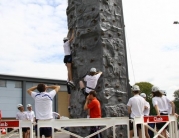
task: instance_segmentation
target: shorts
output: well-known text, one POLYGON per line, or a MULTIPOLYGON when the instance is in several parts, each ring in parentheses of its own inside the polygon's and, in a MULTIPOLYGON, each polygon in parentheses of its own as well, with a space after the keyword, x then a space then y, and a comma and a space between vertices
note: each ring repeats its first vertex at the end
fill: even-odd
MULTIPOLYGON (((162 122, 160 123, 156 123, 156 127, 159 131, 166 123, 166 122, 162 122)), ((167 115, 169 114, 160 113, 160 115, 167 115)), ((164 128, 167 129, 169 127, 167 126, 164 128)))
POLYGON ((67 90, 68 94, 71 94, 71 89, 69 85, 67 84, 66 83, 67 87, 67 90))
MULTIPOLYGON (((129 121, 129 124, 130 130, 133 130, 133 122, 131 121, 129 121)), ((141 124, 137 124, 137 129, 141 129, 141 124)), ((132 119, 131 117, 130 119, 132 119)))
MULTIPOLYGON (((41 127, 40 130, 40 136, 41 138, 43 134, 45 137, 51 137, 52 135, 52 128, 50 127, 41 127)), ((35 127, 35 136, 37 137, 38 128, 36 124, 35 127)))
POLYGON ((22 132, 27 132, 28 129, 29 131, 29 128, 25 127, 23 129, 22 127, 22 132))
POLYGON ((64 58, 64 62, 65 64, 70 63, 72 63, 72 55, 66 55, 64 58))

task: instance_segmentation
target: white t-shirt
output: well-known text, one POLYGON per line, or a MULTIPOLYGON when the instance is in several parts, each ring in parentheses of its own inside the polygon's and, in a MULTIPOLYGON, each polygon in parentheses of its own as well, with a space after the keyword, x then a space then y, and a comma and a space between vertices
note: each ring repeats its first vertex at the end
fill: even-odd
POLYGON ((144 98, 137 94, 138 95, 134 95, 134 96, 130 98, 127 104, 127 106, 131 107, 131 112, 130 116, 131 118, 140 117, 144 116, 144 110, 146 102, 144 98))
POLYGON ((145 116, 149 116, 150 110, 150 106, 149 102, 146 101, 146 102, 145 106, 148 107, 144 109, 144 114, 145 116))
POLYGON ((18 111, 20 112, 17 112, 16 117, 17 120, 29 120, 29 118, 27 112, 23 111, 23 112, 18 111))
POLYGON ((169 105, 171 101, 165 96, 164 95, 161 97, 153 97, 152 100, 153 106, 157 105, 160 113, 168 113, 169 109, 169 105))
POLYGON ((52 101, 55 95, 56 95, 56 92, 57 91, 53 90, 49 92, 40 92, 42 93, 33 92, 31 93, 31 97, 34 98, 35 102, 35 109, 36 115, 36 119, 42 120, 51 119, 53 118, 52 113, 52 101))
POLYGON ((30 119, 32 123, 33 122, 35 117, 35 115, 34 111, 27 111, 27 114, 29 118, 29 121, 30 119))
POLYGON ((97 82, 99 78, 101 75, 101 73, 99 73, 97 74, 92 76, 90 75, 86 75, 84 79, 84 82, 85 80, 87 84, 85 85, 87 86, 86 88, 86 93, 88 93, 92 90, 90 89, 88 89, 90 88, 94 89, 95 89, 95 88, 97 84, 97 82), (88 86, 89 88, 88 88, 87 88, 88 86))
POLYGON ((71 55, 71 52, 70 45, 69 41, 66 41, 63 46, 64 48, 64 54, 67 55, 71 55))

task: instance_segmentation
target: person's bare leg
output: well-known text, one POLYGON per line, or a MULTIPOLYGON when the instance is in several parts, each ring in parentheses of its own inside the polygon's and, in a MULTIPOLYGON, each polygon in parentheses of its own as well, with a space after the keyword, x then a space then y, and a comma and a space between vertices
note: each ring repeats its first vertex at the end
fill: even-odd
POLYGON ((142 133, 141 129, 138 129, 139 138, 142 138, 142 133))
POLYGON ((148 129, 149 128, 145 127, 145 134, 146 138, 150 138, 150 137, 148 133, 148 129))
POLYGON ((130 138, 133 138, 134 133, 133 130, 130 130, 130 138))
POLYGON ((86 88, 85 87, 85 86, 83 82, 84 81, 79 81, 80 89, 86 88))
POLYGON ((72 81, 72 74, 71 63, 67 63, 66 66, 67 66, 68 76, 68 80, 71 81, 72 81))

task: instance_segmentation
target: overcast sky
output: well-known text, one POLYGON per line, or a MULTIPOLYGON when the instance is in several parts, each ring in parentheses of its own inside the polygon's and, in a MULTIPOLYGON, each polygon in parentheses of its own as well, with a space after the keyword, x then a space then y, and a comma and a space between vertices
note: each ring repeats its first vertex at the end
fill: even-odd
MULTIPOLYGON (((6 74, 35 77, 61 79, 66 81, 67 75, 66 68, 63 62, 63 44, 62 39, 67 33, 67 18, 66 16, 67 0, 10 0, 0 0, 0 74, 6 74)), ((125 24, 126 38, 128 57, 129 78, 132 86, 136 82, 147 81, 159 87, 167 92, 168 96, 172 99, 173 92, 177 89, 179 89, 179 37, 179 24, 174 26, 173 21, 179 21, 179 0, 123 0, 123 5, 125 24)))

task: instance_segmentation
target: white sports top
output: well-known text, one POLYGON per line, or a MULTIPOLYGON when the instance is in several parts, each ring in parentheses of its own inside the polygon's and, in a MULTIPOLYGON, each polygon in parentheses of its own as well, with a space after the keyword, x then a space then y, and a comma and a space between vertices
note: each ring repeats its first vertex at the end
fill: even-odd
POLYGON ((150 106, 149 102, 146 101, 146 102, 145 106, 148 107, 144 109, 144 114, 145 116, 149 116, 150 110, 150 106))
POLYGON ((134 95, 136 96, 131 97, 128 102, 127 105, 127 106, 131 107, 131 112, 130 116, 131 118, 140 117, 144 116, 144 110, 146 102, 144 98, 139 95, 134 95))
POLYGON ((33 92, 31 93, 31 97, 34 98, 35 102, 35 109, 36 115, 36 119, 43 120, 51 119, 53 118, 52 113, 52 101, 55 95, 56 95, 56 91, 54 90, 53 90, 49 92, 43 92, 39 93, 37 92, 33 92))
POLYGON ((17 120, 28 120, 29 118, 27 112, 23 111, 23 112, 18 111, 20 112, 17 112, 16 117, 17 120))
POLYGON ((101 73, 99 73, 97 74, 92 76, 90 75, 86 75, 84 79, 84 81, 88 82, 87 83, 86 86, 87 86, 86 88, 86 93, 88 93, 93 89, 96 89, 95 88, 97 84, 97 82, 99 78, 101 75, 101 73), (90 87, 88 89, 87 87, 90 87), (91 89, 89 89, 90 88, 93 88, 91 89))
POLYGON ((67 55, 71 55, 71 52, 69 40, 65 42, 63 46, 64 48, 64 54, 67 55))
POLYGON ((153 106, 157 105, 160 113, 169 113, 167 112, 171 109, 168 109, 172 107, 171 106, 169 107, 171 101, 165 96, 164 95, 161 97, 153 97, 152 100, 153 106))

